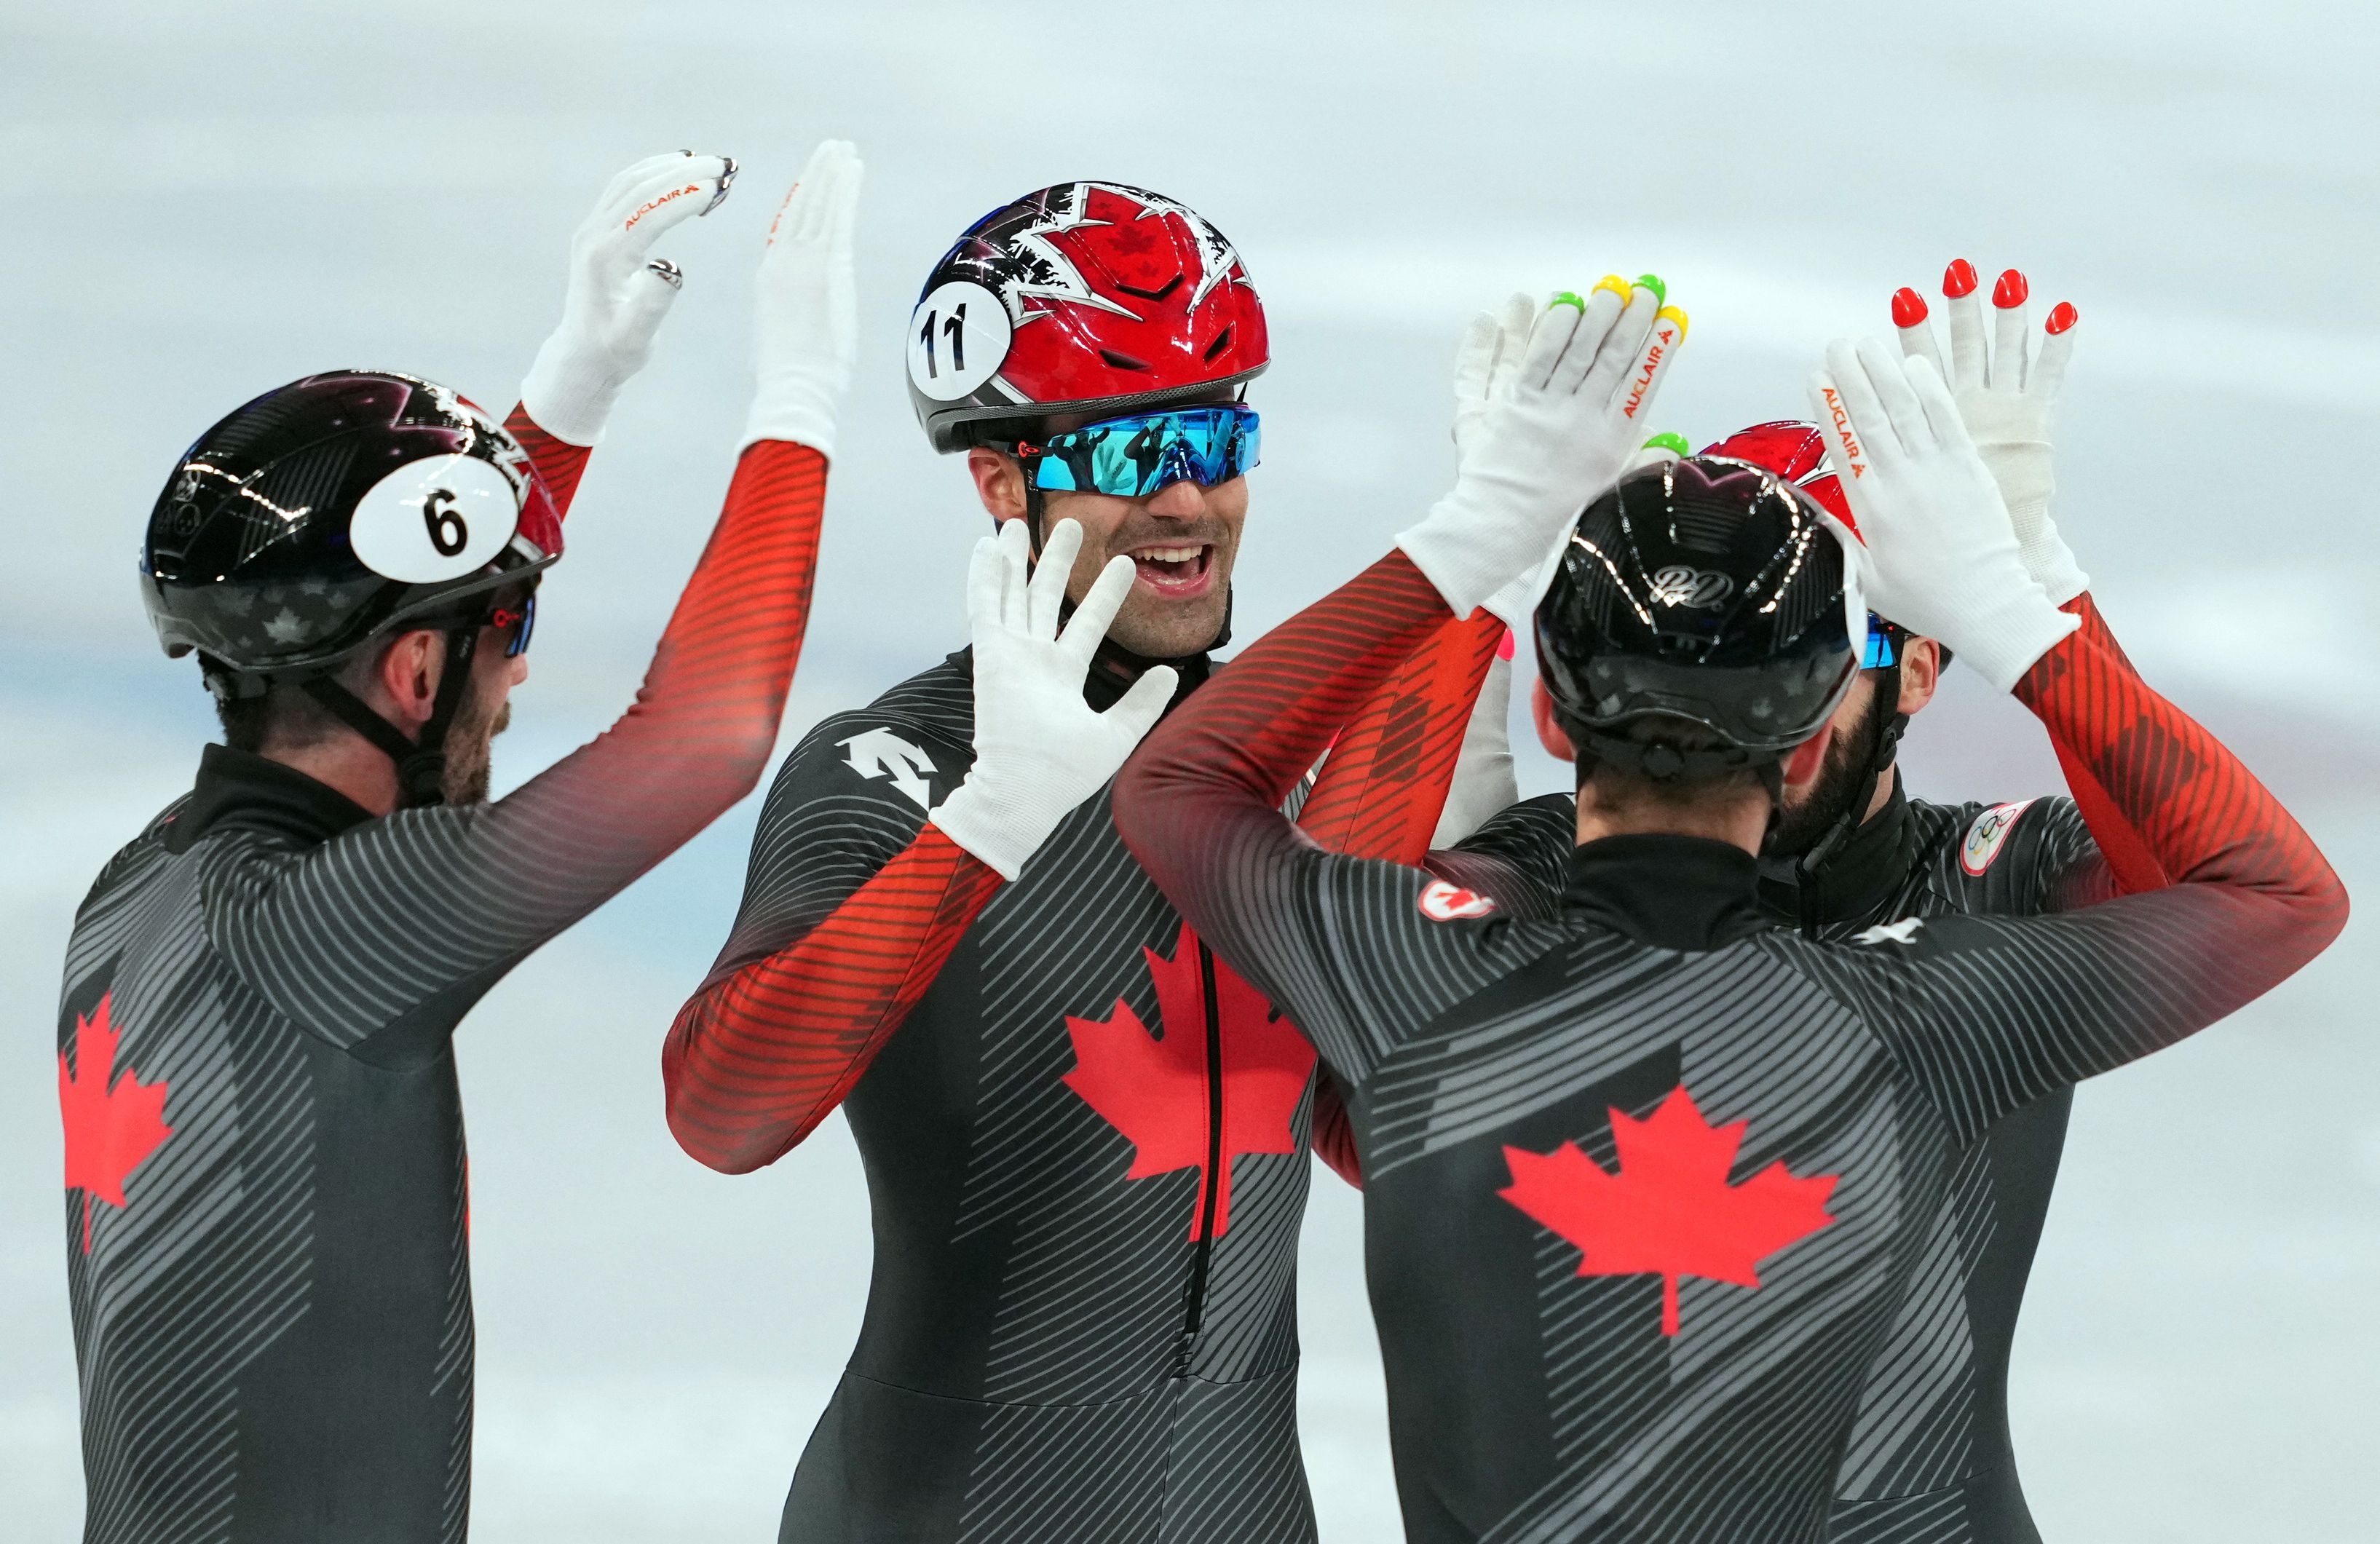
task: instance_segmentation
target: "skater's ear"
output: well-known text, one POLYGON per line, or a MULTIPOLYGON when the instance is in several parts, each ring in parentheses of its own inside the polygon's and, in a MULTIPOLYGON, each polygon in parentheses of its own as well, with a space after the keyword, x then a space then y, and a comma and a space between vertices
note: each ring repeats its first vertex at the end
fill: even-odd
POLYGON ((1785 788, 1804 789, 1816 780, 1824 767, 1828 749, 1835 733, 1834 725, 1830 722, 1787 754, 1783 760, 1780 776, 1785 788))
POLYGON ((1897 711, 1903 714, 1913 714, 1927 706, 1933 699, 1938 685, 1941 664, 1940 645, 1932 638, 1912 637, 1903 645, 1900 655, 1900 685, 1897 711))
POLYGON ((1021 463, 1014 456, 980 445, 967 450, 967 468, 983 507, 997 523, 1023 517, 1027 513, 1025 480, 1021 463))
POLYGON ((1532 683, 1531 706, 1533 719, 1540 743, 1548 754, 1564 762, 1576 761, 1576 751, 1572 741, 1556 716, 1551 699, 1540 677, 1532 683))

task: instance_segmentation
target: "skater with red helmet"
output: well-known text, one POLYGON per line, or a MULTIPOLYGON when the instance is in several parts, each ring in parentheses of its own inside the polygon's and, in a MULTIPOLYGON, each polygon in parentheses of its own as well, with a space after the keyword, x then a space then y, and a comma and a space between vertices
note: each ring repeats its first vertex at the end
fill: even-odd
MULTIPOLYGON (((979 220, 931 271, 905 338, 912 400, 936 450, 965 454, 977 497, 999 529, 978 547, 969 588, 973 646, 811 732, 781 770, 759 821, 742 912, 716 967, 672 1027, 663 1059, 671 1127, 690 1155, 730 1173, 773 1162, 843 1104, 868 1166, 876 1229, 875 1275, 857 1348, 794 1476, 780 1535, 786 1540, 1310 1540, 1315 1529, 1296 1438, 1294 1260, 1314 1098, 1312 1049, 1172 911, 1115 835, 1104 787, 1148 726, 1207 682, 1224 639, 1260 424, 1243 390, 1269 359, 1262 304, 1236 249, 1211 223, 1177 201, 1113 182, 1072 182, 1038 190, 979 220)), ((1464 721, 1460 705, 1430 718, 1429 748, 1385 776, 1380 756, 1351 746, 1329 801, 1354 828, 1429 832, 1464 721)))

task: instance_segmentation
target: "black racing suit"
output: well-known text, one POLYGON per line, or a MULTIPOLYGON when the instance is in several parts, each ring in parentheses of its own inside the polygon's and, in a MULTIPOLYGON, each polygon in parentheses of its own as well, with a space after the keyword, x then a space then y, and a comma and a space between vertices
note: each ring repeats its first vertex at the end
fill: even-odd
POLYGON ((1344 1088, 1366 1181, 1367 1278, 1383 1348, 1401 1498, 1413 1540, 1819 1540, 1867 1378, 1933 1240, 1955 1150, 2034 1099, 2178 1039, 2249 1001, 2319 953, 2344 923, 2345 894, 2305 834, 2228 753, 2088 638, 2069 638, 2032 669, 2017 694, 2093 762, 2118 806, 2178 883, 2056 917, 1907 918, 1828 946, 1776 929, 1758 907, 1754 858, 1728 844, 1674 835, 1609 836, 1574 851, 1559 918, 1530 921, 1421 870, 1329 855, 1305 841, 1271 808, 1336 718, 1446 615, 1434 589, 1398 553, 1250 649, 1228 675, 1156 731, 1118 781, 1117 825, 1162 888, 1314 1040, 1344 1088))
POLYGON ((67 1257, 80 1380, 89 1544, 419 1544, 465 1537, 469 1492, 473 1356, 464 1134, 451 1035, 467 1011, 524 956, 616 893, 751 789, 766 765, 805 619, 826 472, 816 450, 764 441, 744 453, 722 520, 673 620, 637 707, 597 739, 494 804, 407 810, 382 819, 278 760, 209 746, 194 787, 107 864, 78 914, 67 957, 58 1033, 67 1152, 67 1257))
MULTIPOLYGON (((2023 1498, 2008 1427, 2006 1380, 2018 1314, 2058 1166, 2073 1090, 2062 1085, 2001 1117, 1973 1142, 1949 1149, 1937 1212, 1888 1337, 1869 1372, 1838 1485, 1828 1537, 1835 1544, 1929 1544, 1935 1540, 1973 1540, 1977 1544, 2038 1544, 2023 1498)), ((2111 877, 2074 800, 2063 797, 1948 807, 1907 799, 1897 784, 1885 808, 1860 826, 1821 869, 1812 895, 1820 936, 1836 942, 1905 918, 2034 916, 2092 905, 2115 894, 2111 877)), ((1763 865, 1761 902, 1780 924, 1799 923, 1803 899, 1791 864, 1763 865)))
MULTIPOLYGON (((791 1483, 780 1537, 786 1540, 1298 1543, 1315 1536, 1295 1427, 1295 1259, 1316 1092, 1313 1049, 1184 924, 1116 836, 1104 790, 1071 812, 1009 884, 953 845, 929 819, 973 763, 971 657, 965 650, 808 734, 776 777, 757 831, 743 909, 711 977, 680 1014, 663 1057, 674 1131, 695 1157, 735 1172, 773 1161, 841 1103, 866 1164, 874 1217, 875 1267, 859 1343, 791 1483)), ((1465 718, 1460 702, 1371 742, 1393 765, 1352 750, 1336 760, 1377 774, 1316 788, 1349 825, 1429 826, 1443 782, 1422 793, 1408 773, 1433 741, 1449 771, 1465 718)), ((1104 649, 1085 694, 1105 709, 1132 677, 1104 649)), ((1211 686, 1204 655, 1182 661, 1177 704, 1211 686)))

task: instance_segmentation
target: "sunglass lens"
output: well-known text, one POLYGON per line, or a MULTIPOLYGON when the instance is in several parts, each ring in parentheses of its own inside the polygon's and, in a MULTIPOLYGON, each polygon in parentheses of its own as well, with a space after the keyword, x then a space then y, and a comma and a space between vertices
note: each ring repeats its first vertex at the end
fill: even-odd
POLYGON ((523 601, 514 624, 514 632, 506 650, 506 658, 516 658, 526 653, 529 645, 534 626, 537 596, 532 591, 523 601))

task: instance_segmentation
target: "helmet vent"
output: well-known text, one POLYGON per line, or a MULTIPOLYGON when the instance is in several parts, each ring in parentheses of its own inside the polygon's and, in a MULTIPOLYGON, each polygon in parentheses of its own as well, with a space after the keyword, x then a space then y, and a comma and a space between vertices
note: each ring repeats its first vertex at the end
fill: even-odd
POLYGON ((358 444, 354 435, 341 435, 326 443, 311 446, 277 461, 233 494, 227 504, 242 517, 237 562, 244 564, 268 545, 289 535, 310 514, 332 504, 343 486, 358 444))
POLYGON ((1778 583, 1776 632, 1780 638, 1797 638, 1815 620, 1824 607, 1840 600, 1840 579, 1829 584, 1816 570, 1823 567, 1818 552, 1811 550, 1812 544, 1805 541, 1799 560, 1791 563, 1778 583), (1813 571, 1802 572, 1805 565, 1813 571))
POLYGON ((1742 526, 1742 513, 1739 505, 1710 505, 1690 495, 1675 499, 1669 511, 1670 538, 1685 549, 1717 555, 1730 553, 1742 526))
POLYGON ((1119 279, 1114 281, 1115 287, 1123 293, 1151 301, 1160 302, 1168 298, 1182 283, 1184 275, 1178 271, 1174 276, 1159 288, 1151 289, 1135 286, 1119 279))
POLYGON ((1151 367, 1144 361, 1111 349, 1102 348, 1099 351, 1101 357, 1111 368, 1147 372, 1151 367))
POLYGON ((1212 361, 1230 346, 1233 329, 1227 323, 1218 334, 1201 357, 1204 361, 1212 361))

